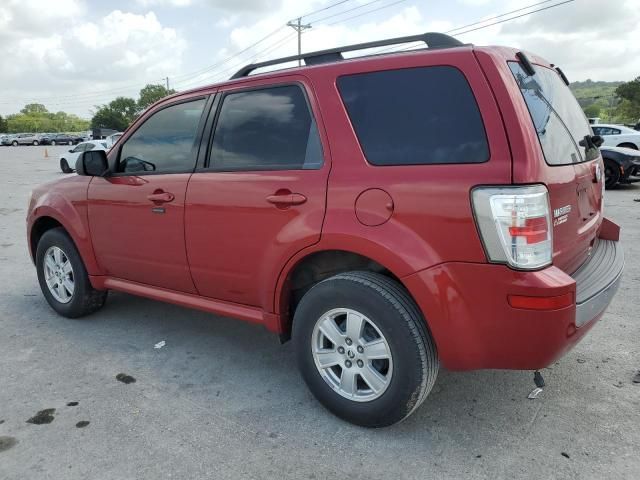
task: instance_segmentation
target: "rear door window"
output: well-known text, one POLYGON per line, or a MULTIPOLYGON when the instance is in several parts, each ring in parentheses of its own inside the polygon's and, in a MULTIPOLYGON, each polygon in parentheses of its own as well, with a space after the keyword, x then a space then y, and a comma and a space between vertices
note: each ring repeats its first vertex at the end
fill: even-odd
POLYGON ((372 164, 381 166, 400 165, 453 164, 480 163, 489 160, 489 149, 483 123, 478 106, 469 84, 460 70, 450 66, 432 66, 375 72, 343 76, 337 80, 339 91, 367 161, 372 164))
POLYGON ((574 96, 555 71, 541 66, 536 67, 536 75, 529 76, 518 62, 509 62, 509 66, 514 76, 527 105, 543 151, 546 162, 550 165, 565 165, 595 159, 598 154, 597 148, 588 148, 578 145, 586 136, 592 134, 588 121, 574 96))
POLYGON ((214 133, 211 154, 210 167, 220 171, 295 170, 321 168, 323 161, 321 143, 316 124, 310 110, 304 93, 299 85, 285 85, 226 94, 223 99, 214 133))

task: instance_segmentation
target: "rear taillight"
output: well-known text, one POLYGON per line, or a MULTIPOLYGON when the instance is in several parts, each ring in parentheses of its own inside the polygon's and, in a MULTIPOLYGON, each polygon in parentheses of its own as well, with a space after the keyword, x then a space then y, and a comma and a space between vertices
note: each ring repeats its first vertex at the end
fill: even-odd
POLYGON ((516 269, 537 269, 551 264, 553 248, 552 243, 552 227, 548 194, 546 187, 542 185, 532 186, 496 187, 477 187, 472 192, 472 202, 477 223, 489 261, 496 263, 504 263, 516 269))

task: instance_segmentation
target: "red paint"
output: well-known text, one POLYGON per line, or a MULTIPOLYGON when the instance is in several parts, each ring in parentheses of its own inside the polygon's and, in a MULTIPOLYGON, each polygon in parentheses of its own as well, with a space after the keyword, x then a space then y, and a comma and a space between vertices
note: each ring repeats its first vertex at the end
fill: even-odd
MULTIPOLYGON (((596 161, 570 167, 551 167, 546 164, 525 103, 506 62, 516 59, 514 49, 465 47, 379 56, 257 75, 174 95, 149 108, 117 142, 122 146, 134 130, 160 108, 170 103, 236 89, 295 82, 304 87, 319 131, 324 154, 324 165, 318 170, 243 172, 204 172, 100 178, 71 177, 35 190, 28 216, 29 236, 38 219, 49 217, 60 222, 76 243, 95 287, 118 290, 258 323, 279 334, 288 328, 290 274, 309 254, 336 249, 356 253, 379 263, 400 280, 419 305, 436 342, 441 362, 449 369, 503 368, 532 369, 544 367, 569 350, 597 321, 575 329, 575 283, 569 275, 583 262, 598 230, 605 238, 618 239, 618 230, 600 215, 600 190, 592 178, 596 161), (336 88, 337 76, 379 70, 434 65, 451 65, 463 72, 473 91, 483 119, 490 148, 490 160, 483 164, 376 167, 367 164, 336 88), (570 220, 556 227, 531 223, 518 232, 535 242, 544 228, 554 228, 554 265, 537 272, 523 272, 488 263, 475 225, 469 191, 479 185, 503 185, 542 183, 550 190, 552 209, 572 204, 570 220), (576 190, 585 191, 584 199, 576 203, 576 190), (156 207, 165 209, 163 214, 153 213, 156 207)), ((532 54, 530 60, 542 68, 550 65, 532 54)), ((114 147, 109 154, 113 164, 118 149, 114 147)))
POLYGON ((368 189, 360 194, 356 200, 355 209, 356 216, 361 224, 368 226, 380 226, 391 218, 394 210, 394 205, 393 200, 390 195, 383 190, 379 189, 368 189))

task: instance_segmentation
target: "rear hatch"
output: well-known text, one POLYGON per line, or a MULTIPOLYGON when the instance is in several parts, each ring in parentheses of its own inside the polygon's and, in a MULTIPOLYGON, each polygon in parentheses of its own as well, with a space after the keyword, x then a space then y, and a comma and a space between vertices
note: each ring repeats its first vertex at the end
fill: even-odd
POLYGON ((538 137, 543 157, 535 161, 540 164, 533 168, 514 158, 514 178, 522 177, 517 171, 535 172, 535 178, 530 178, 531 183, 544 183, 548 188, 551 205, 553 229, 553 264, 569 273, 573 273, 587 258, 595 241, 603 214, 604 170, 599 150, 590 143, 591 130, 588 121, 574 96, 557 71, 546 66, 535 65, 535 74, 529 75, 521 62, 509 61, 508 65, 527 105, 531 118, 522 121, 531 121, 538 137))

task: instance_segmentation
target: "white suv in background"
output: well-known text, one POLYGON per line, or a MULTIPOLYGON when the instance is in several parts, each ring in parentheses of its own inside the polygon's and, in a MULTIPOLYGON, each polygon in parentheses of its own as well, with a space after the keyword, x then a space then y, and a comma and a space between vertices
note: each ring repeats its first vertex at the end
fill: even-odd
POLYGON ((596 124, 591 126, 594 134, 599 135, 604 139, 603 145, 607 146, 631 148, 636 150, 640 150, 640 131, 624 126, 611 124, 596 124))
POLYGON ((63 173, 74 173, 76 161, 80 154, 86 151, 97 150, 108 150, 106 139, 104 140, 94 140, 80 143, 60 156, 60 168, 63 173))

